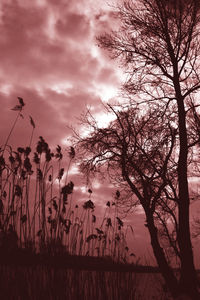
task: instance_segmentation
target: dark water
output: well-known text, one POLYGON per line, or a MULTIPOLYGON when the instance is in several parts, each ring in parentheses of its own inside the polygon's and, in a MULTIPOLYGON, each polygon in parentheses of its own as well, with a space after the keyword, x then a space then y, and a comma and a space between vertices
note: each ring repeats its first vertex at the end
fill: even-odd
POLYGON ((1 296, 0 299, 27 300, 31 299, 35 300, 42 299, 52 299, 60 300, 64 299, 69 300, 115 300, 150 300, 154 299, 165 300, 170 299, 166 293, 162 291, 163 281, 161 275, 158 273, 144 273, 122 272, 89 271, 68 269, 67 270, 45 266, 17 267, 4 266, 0 266, 0 292, 1 296))

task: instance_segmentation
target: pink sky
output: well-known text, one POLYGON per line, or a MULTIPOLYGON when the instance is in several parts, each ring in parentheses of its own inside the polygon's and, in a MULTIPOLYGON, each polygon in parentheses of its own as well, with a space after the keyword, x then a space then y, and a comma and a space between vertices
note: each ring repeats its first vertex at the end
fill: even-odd
POLYGON ((1 1, 0 8, 1 13, 0 18, 0 55, 1 59, 0 80, 1 105, 2 109, 1 120, 1 137, 0 144, 4 141, 8 125, 13 118, 13 113, 10 109, 16 101, 16 96, 21 96, 26 104, 24 124, 21 124, 24 131, 19 140, 25 142, 26 134, 28 130, 26 116, 31 114, 36 124, 38 131, 38 135, 44 135, 49 142, 53 144, 62 142, 70 133, 66 126, 77 123, 77 119, 86 106, 92 106, 94 112, 99 112, 101 100, 112 96, 116 93, 116 89, 121 83, 116 69, 106 56, 96 45, 95 37, 104 29, 110 29, 111 13, 106 6, 104 1, 98 1, 98 5, 93 6, 92 1, 41 1, 1 1))
MULTIPOLYGON (((4 143, 8 134, 16 113, 10 109, 17 104, 17 96, 23 97, 25 103, 24 116, 17 125, 15 133, 10 140, 10 145, 23 146, 28 144, 31 131, 29 120, 29 115, 31 115, 36 125, 36 129, 33 143, 35 144, 39 136, 43 136, 52 148, 58 144, 66 148, 68 144, 67 139, 71 136, 70 125, 77 127, 80 114, 89 106, 102 122, 102 108, 101 101, 105 102, 116 96, 122 80, 122 73, 116 63, 110 60, 106 52, 97 47, 95 37, 102 32, 112 29, 117 21, 113 17, 113 12, 104 0, 78 0, 74 1, 58 0, 37 0, 33 1, 19 0, 1 0, 0 5, 0 55, 1 59, 0 72, 0 101, 1 107, 0 130, 0 146, 4 143)), ((150 247, 148 235, 144 223, 144 218, 142 213, 139 209, 134 215, 127 218, 127 222, 134 227, 135 237, 133 241, 133 251, 140 256, 147 255, 150 247)), ((104 208, 107 201, 111 201, 115 190, 112 186, 99 183, 93 187, 93 200, 99 209, 104 208)), ((71 179, 77 187, 80 183, 80 179, 76 173, 71 175, 71 179)))

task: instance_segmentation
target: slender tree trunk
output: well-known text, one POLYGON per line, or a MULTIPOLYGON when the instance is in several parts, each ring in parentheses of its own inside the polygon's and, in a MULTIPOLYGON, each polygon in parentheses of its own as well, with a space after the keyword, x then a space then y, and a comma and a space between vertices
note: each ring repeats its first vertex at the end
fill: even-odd
POLYGON ((163 249, 160 245, 158 238, 158 234, 157 229, 154 224, 153 216, 149 215, 148 217, 146 213, 148 228, 150 235, 152 248, 161 273, 164 278, 167 285, 171 294, 173 297, 177 297, 179 294, 179 287, 178 282, 175 275, 174 274, 172 269, 169 265, 166 259, 163 249))
POLYGON ((180 93, 177 98, 178 110, 179 133, 180 149, 179 153, 178 170, 179 195, 178 210, 179 215, 178 216, 179 220, 178 239, 180 251, 181 269, 180 288, 183 292, 192 297, 192 299, 200 299, 200 296, 197 289, 197 277, 194 265, 192 246, 191 240, 189 216, 189 211, 190 203, 188 183, 187 174, 187 168, 188 144, 187 139, 186 116, 183 99, 180 93))

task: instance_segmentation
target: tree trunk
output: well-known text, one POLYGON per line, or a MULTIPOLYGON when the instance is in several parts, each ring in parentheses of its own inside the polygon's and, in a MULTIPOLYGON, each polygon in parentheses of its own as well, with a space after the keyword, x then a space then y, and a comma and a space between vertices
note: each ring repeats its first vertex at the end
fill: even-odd
POLYGON ((187 175, 187 167, 188 145, 187 138, 186 119, 186 115, 184 106, 184 102, 180 93, 177 98, 178 110, 179 137, 180 144, 180 148, 178 166, 179 197, 178 208, 179 218, 178 241, 180 250, 181 270, 180 285, 180 289, 185 293, 194 299, 199 299, 200 297, 197 288, 197 277, 194 265, 191 237, 190 233, 189 212, 190 202, 187 175))
POLYGON ((158 238, 157 228, 155 227, 154 223, 153 216, 147 216, 147 214, 146 213, 148 228, 150 235, 152 248, 157 262, 162 275, 163 276, 171 294, 173 297, 177 297, 179 294, 179 287, 178 282, 174 274, 172 269, 169 265, 166 259, 163 249, 160 245, 158 238))

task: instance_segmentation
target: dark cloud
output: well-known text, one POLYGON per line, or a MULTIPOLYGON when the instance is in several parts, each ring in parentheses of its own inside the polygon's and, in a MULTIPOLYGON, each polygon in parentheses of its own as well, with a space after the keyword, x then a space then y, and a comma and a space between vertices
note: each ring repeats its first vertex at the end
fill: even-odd
POLYGON ((77 39, 78 38, 80 42, 80 40, 88 38, 90 31, 89 19, 85 16, 80 14, 74 13, 69 13, 67 14, 56 22, 56 29, 58 33, 65 37, 66 35, 71 38, 73 39, 77 39))

